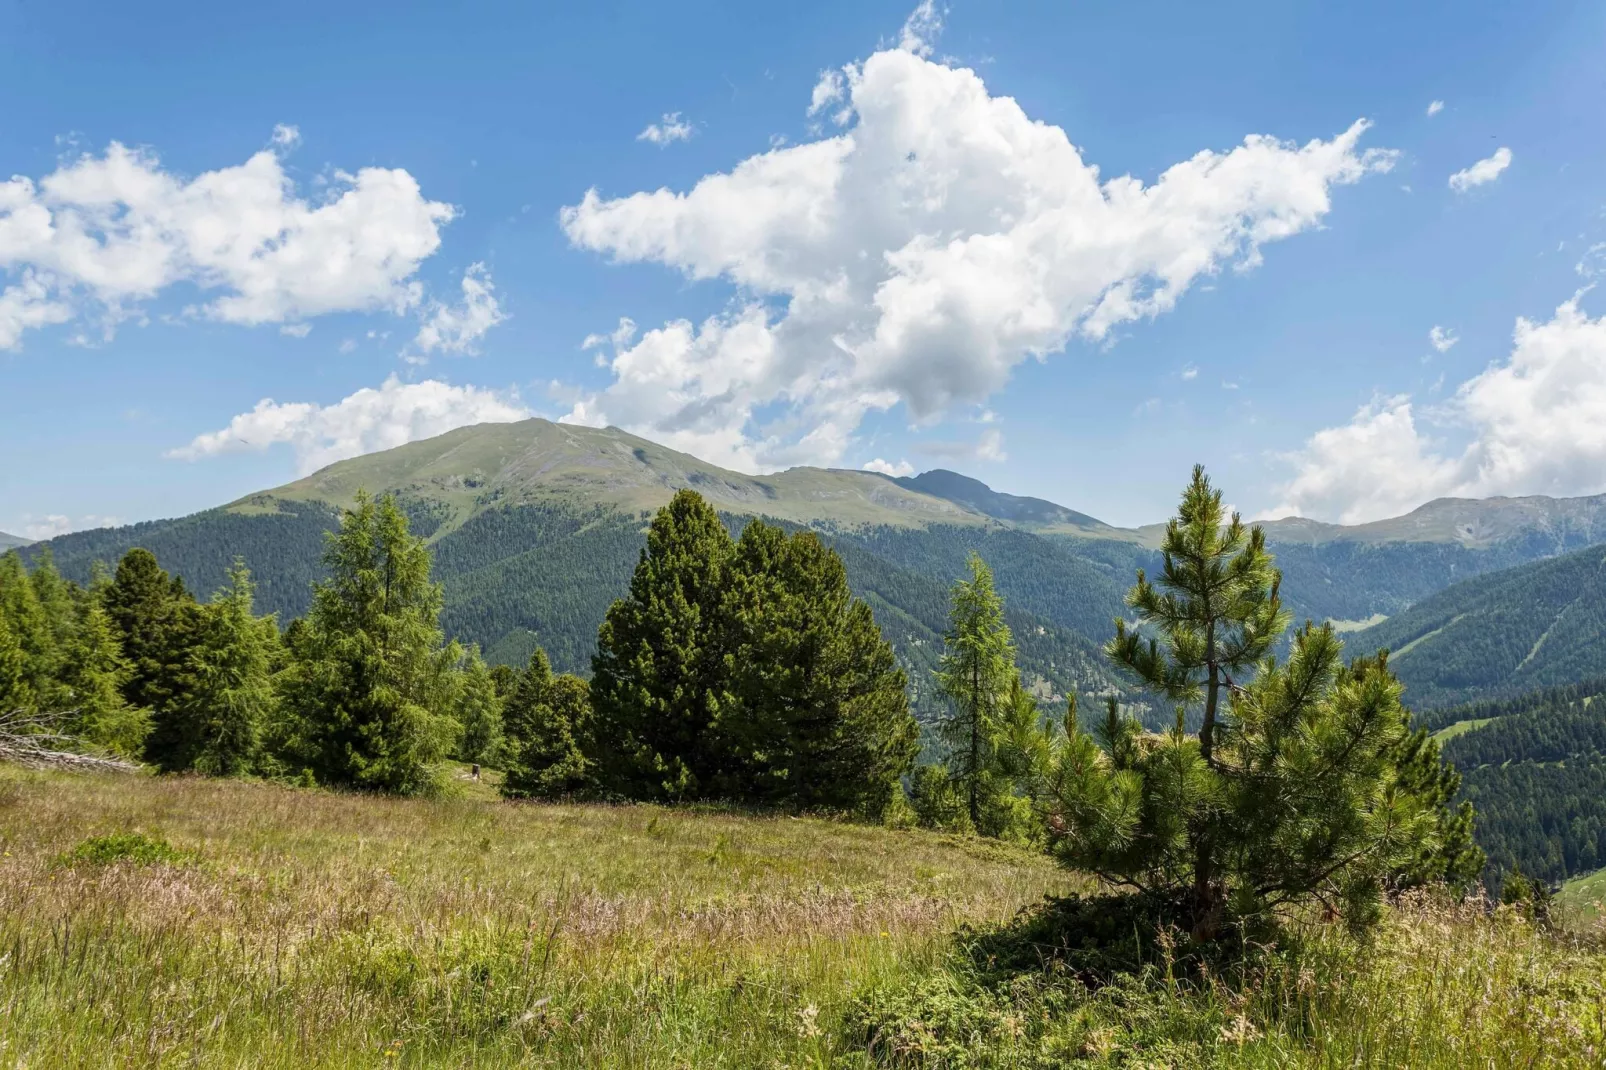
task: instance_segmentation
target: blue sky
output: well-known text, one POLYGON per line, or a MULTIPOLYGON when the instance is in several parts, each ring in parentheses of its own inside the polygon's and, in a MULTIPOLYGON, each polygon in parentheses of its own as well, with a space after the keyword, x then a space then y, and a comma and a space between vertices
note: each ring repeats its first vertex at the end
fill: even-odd
POLYGON ((715 461, 756 470, 810 463, 904 471, 947 466, 1123 524, 1162 518, 1193 461, 1204 461, 1241 509, 1354 521, 1395 514, 1438 495, 1606 492, 1606 298, 1589 287, 1606 266, 1606 10, 1598 4, 1058 4, 570 5, 92 4, 0 4, 0 203, 0 530, 31 534, 188 513, 285 481, 325 461, 473 421, 534 415, 616 424, 715 461))

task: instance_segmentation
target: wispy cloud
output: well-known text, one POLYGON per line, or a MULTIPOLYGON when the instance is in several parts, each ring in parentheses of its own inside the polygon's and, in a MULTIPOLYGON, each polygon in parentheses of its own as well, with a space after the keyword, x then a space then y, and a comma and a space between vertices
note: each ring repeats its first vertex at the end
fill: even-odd
POLYGON ((680 112, 664 113, 660 122, 650 124, 638 134, 636 140, 649 142, 660 147, 664 147, 675 142, 689 139, 695 132, 692 123, 682 119, 680 112))

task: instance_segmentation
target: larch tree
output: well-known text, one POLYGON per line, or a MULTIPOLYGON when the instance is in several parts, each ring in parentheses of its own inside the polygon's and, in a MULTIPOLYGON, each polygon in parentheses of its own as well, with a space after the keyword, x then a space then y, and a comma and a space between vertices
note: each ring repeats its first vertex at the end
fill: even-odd
POLYGON ((951 594, 950 625, 937 675, 938 684, 951 702, 951 713, 939 724, 939 733, 946 746, 948 771, 960 788, 972 826, 984 830, 984 815, 988 793, 994 789, 1001 712, 1016 676, 1014 640, 1004 618, 1004 603, 996 591, 991 570, 977 553, 972 552, 968 561, 969 577, 955 582, 951 594))
POLYGON ((430 580, 430 556, 423 540, 410 535, 406 519, 391 495, 377 501, 360 491, 353 507, 342 512, 340 531, 331 534, 324 556, 330 576, 316 585, 303 633, 292 646, 298 656, 285 673, 283 692, 287 713, 294 723, 289 742, 290 755, 322 783, 401 794, 425 794, 438 788, 437 764, 445 758, 460 729, 452 716, 452 667, 461 659, 461 648, 445 643, 438 618, 442 602, 440 588, 430 580))

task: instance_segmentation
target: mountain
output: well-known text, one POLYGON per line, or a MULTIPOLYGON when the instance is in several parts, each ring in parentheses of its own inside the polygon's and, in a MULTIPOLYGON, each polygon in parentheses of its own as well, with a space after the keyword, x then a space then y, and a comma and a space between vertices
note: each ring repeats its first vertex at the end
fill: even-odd
POLYGON ((1442 706, 1482 698, 1496 698, 1543 686, 1567 684, 1606 674, 1606 547, 1595 546, 1553 558, 1524 564, 1454 584, 1394 617, 1352 636, 1352 646, 1368 650, 1386 646, 1393 652, 1389 664, 1407 685, 1409 699, 1414 707, 1442 706))
POLYGON ((0 550, 4 550, 26 546, 32 541, 27 539, 0 531, 0 550))
POLYGON ((1488 882, 1495 887, 1513 867, 1552 883, 1606 866, 1606 678, 1533 692, 1505 701, 1438 711, 1452 726, 1440 734, 1443 755, 1463 773, 1462 797, 1474 803, 1478 813, 1474 835, 1489 857, 1488 882))
MULTIPOLYGON (((288 619, 306 612, 311 582, 320 577, 323 537, 360 488, 396 494, 415 531, 429 539, 445 594, 444 622, 453 635, 481 645, 495 661, 520 662, 540 643, 560 669, 586 669, 598 625, 610 602, 625 590, 649 515, 682 487, 696 489, 718 508, 734 531, 754 515, 816 530, 842 553, 855 589, 871 603, 924 698, 946 624, 947 590, 973 549, 989 560, 1008 604, 1026 668, 1045 696, 1118 687, 1099 655, 1137 568, 1155 569, 1161 525, 1124 529, 1046 500, 997 492, 977 480, 943 469, 901 479, 863 471, 800 468, 758 477, 733 472, 613 428, 598 429, 531 421, 475 426, 332 465, 302 479, 188 517, 71 534, 49 541, 62 571, 82 582, 96 560, 111 562, 133 545, 144 545, 202 596, 219 586, 233 557, 243 555, 259 581, 259 606, 288 619)), ((1488 503, 1443 500, 1391 521, 1351 528, 1299 520, 1273 521, 1267 528, 1285 578, 1282 595, 1296 616, 1360 623, 1403 612, 1459 580, 1550 554, 1596 532, 1605 499, 1498 499, 1488 503)))

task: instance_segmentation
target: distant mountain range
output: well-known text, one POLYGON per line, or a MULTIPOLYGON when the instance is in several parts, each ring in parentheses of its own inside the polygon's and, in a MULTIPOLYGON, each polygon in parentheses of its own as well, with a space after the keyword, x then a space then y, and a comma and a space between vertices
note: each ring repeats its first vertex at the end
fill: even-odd
MULTIPOLYGON (((621 431, 530 421, 475 426, 335 464, 298 481, 187 517, 64 535, 48 542, 65 573, 84 580, 94 560, 113 561, 131 546, 144 545, 202 595, 220 584, 230 559, 243 554, 259 581, 260 605, 287 618, 305 612, 310 582, 319 576, 323 536, 359 489, 396 492, 416 531, 430 540, 446 595, 445 624, 455 636, 481 644, 492 659, 519 662, 539 643, 560 668, 584 670, 605 608, 625 589, 649 515, 683 486, 699 491, 736 527, 754 515, 817 530, 842 552, 855 588, 867 600, 912 673, 918 707, 929 703, 929 678, 946 624, 946 592, 972 548, 990 560, 1009 605, 1024 665, 1044 697, 1119 687, 1098 654, 1138 567, 1154 567, 1163 524, 1123 529, 1052 502, 997 492, 976 480, 943 469, 901 479, 862 471, 798 468, 760 477, 738 474, 621 431)), ((1460 581, 1606 541, 1606 496, 1574 499, 1439 500, 1399 518, 1351 527, 1294 519, 1264 525, 1284 573, 1283 597, 1300 618, 1333 619, 1352 630, 1423 604, 1460 581)), ((1366 647, 1402 633, 1388 620, 1356 637, 1366 647)), ((1459 698, 1452 680, 1434 678, 1435 699, 1459 698)), ((1401 671, 1413 665, 1412 652, 1400 652, 1401 671)))
POLYGON ((23 546, 29 545, 31 540, 0 531, 0 551, 23 546))

